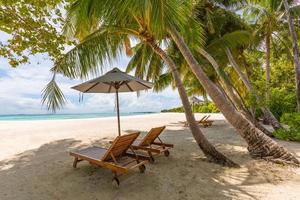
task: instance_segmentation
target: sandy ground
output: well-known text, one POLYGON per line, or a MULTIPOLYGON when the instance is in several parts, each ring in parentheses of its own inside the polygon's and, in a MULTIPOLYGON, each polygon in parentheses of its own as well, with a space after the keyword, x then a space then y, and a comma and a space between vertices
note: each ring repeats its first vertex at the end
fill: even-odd
MULTIPOLYGON (((169 143, 174 143, 175 147, 171 152, 170 157, 158 156, 154 164, 148 164, 146 172, 142 175, 136 171, 125 177, 118 189, 112 187, 111 180, 113 176, 110 171, 91 166, 86 162, 79 163, 77 169, 72 169, 72 157, 68 156, 68 151, 92 145, 102 145, 107 146, 108 141, 117 135, 116 118, 76 120, 16 122, 0 122, 0 200, 60 200, 78 199, 89 200, 124 199, 129 200, 141 199, 148 200, 173 199, 178 200, 221 199, 282 199, 293 200, 300 199, 300 169, 292 167, 272 164, 265 161, 251 159, 247 153, 245 142, 236 134, 234 130, 224 119, 222 115, 216 114, 211 117, 217 120, 211 128, 202 128, 206 137, 221 151, 243 167, 236 169, 231 169, 207 162, 195 142, 188 128, 183 127, 179 121, 184 120, 184 114, 175 114, 166 113, 141 116, 122 117, 122 132, 131 132, 139 129, 143 134, 153 126, 167 125, 167 129, 162 135, 162 139, 169 143)), ((300 143, 278 141, 283 145, 300 158, 300 143)), ((203 115, 197 115, 199 119, 203 115)))

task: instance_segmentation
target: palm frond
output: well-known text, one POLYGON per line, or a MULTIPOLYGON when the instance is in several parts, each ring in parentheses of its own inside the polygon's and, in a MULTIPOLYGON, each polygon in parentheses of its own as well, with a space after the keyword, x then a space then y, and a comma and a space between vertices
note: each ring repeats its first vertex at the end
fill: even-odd
POLYGON ((171 85, 174 90, 175 86, 172 75, 170 72, 168 72, 163 74, 162 74, 158 76, 154 82, 153 90, 157 92, 159 92, 165 89, 169 86, 171 85))
POLYGON ((74 37, 80 40, 89 35, 92 31, 96 29, 98 24, 101 21, 95 17, 95 14, 103 13, 102 9, 95 10, 96 6, 98 5, 96 0, 92 0, 75 0, 70 6, 68 10, 66 21, 65 26, 64 24, 63 31, 64 35, 70 38, 74 37))
POLYGON ((214 40, 210 42, 207 46, 207 48, 210 52, 217 51, 221 49, 230 48, 234 48, 238 46, 251 44, 250 43, 252 42, 252 34, 247 31, 245 31, 241 30, 243 31, 235 31, 224 35, 220 38, 214 40))
POLYGON ((153 52, 152 48, 147 44, 145 43, 138 43, 133 49, 133 50, 135 54, 134 55, 129 62, 126 69, 126 72, 135 71, 135 76, 142 78, 146 78, 146 80, 150 80, 155 82, 156 77, 160 75, 163 68, 163 65, 161 60, 159 56, 153 52))
POLYGON ((72 78, 86 78, 92 75, 96 75, 99 73, 99 69, 102 70, 105 66, 105 64, 113 62, 114 59, 118 58, 121 54, 124 47, 124 42, 127 37, 126 35, 118 34, 114 34, 105 29, 97 31, 85 38, 82 42, 67 53, 56 63, 56 66, 63 75, 72 78))
POLYGON ((255 24, 268 14, 264 7, 258 4, 248 4, 247 6, 242 9, 243 17, 245 19, 250 22, 250 23, 255 24))
POLYGON ((60 109, 65 105, 66 101, 66 99, 61 90, 57 84, 55 80, 55 72, 51 80, 43 90, 42 93, 42 105, 44 105, 48 108, 47 109, 53 112, 55 112, 60 109))

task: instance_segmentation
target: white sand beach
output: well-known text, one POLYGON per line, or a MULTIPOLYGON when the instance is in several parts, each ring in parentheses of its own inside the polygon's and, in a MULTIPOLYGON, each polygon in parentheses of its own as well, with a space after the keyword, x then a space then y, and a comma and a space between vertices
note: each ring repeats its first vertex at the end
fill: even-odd
MULTIPOLYGON (((206 161, 203 154, 196 144, 188 128, 184 127, 179 121, 185 121, 184 114, 174 113, 162 113, 139 116, 131 116, 121 117, 121 126, 122 132, 142 131, 143 134, 151 128, 156 126, 167 125, 167 129, 162 135, 162 139, 169 143, 173 143, 176 147, 171 150, 170 157, 158 156, 154 164, 147 164, 145 174, 141 174, 137 171, 126 176, 118 189, 112 187, 111 181, 113 176, 110 171, 92 166, 87 162, 80 162, 77 169, 72 168, 73 158, 68 155, 68 151, 92 145, 108 145, 108 141, 117 136, 116 117, 93 119, 35 121, 0 121, 0 200, 50 200, 54 199, 61 200, 87 200, 91 199, 106 200, 114 199, 123 200, 135 200, 142 199, 146 200, 173 199, 183 200, 216 199, 276 199, 295 200, 300 199, 300 170, 294 167, 274 164, 261 160, 253 160, 247 152, 246 144, 225 120, 221 114, 212 114, 212 119, 216 120, 212 127, 202 129, 206 137, 222 152, 242 167, 238 169, 233 169, 217 165, 206 161)), ((300 160, 300 143, 290 142, 277 141, 296 155, 300 160)), ((203 114, 196 114, 199 119, 203 114)))

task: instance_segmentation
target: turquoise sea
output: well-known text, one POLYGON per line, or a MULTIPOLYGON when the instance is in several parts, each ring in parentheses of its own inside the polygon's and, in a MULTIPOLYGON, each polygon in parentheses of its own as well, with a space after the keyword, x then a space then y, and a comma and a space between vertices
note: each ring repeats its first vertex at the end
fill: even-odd
MULTIPOLYGON (((72 119, 78 119, 97 118, 112 117, 116 116, 116 113, 81 113, 77 114, 26 114, 6 115, 0 115, 0 121, 23 121, 42 120, 53 120, 72 119)), ((153 113, 155 112, 133 112, 131 113, 121 113, 121 116, 125 116, 142 115, 153 113)))

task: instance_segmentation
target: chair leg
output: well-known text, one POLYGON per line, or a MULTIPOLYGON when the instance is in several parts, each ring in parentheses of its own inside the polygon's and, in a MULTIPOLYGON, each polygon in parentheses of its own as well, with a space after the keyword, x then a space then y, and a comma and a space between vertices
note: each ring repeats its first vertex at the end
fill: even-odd
POLYGON ((73 168, 76 168, 77 166, 78 161, 78 157, 75 157, 73 163, 73 168))
POLYGON ((149 150, 148 152, 149 158, 149 162, 152 163, 156 162, 155 161, 155 160, 151 152, 149 150))
POLYGON ((112 185, 116 188, 118 188, 120 184, 120 180, 117 173, 115 172, 114 171, 114 176, 112 180, 112 185))

